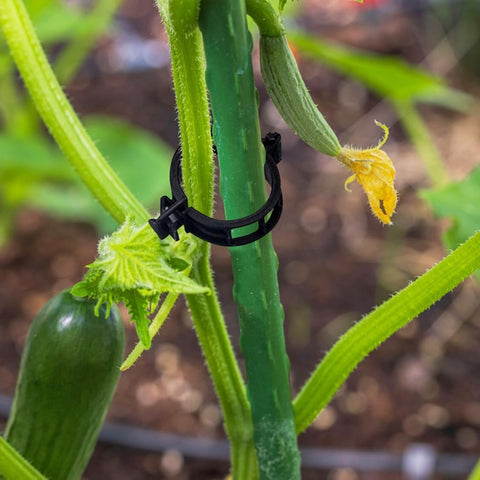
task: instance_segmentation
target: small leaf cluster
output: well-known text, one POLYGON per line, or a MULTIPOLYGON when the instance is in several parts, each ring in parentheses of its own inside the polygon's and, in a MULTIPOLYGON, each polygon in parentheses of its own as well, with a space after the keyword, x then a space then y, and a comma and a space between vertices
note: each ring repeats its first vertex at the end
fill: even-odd
POLYGON ((148 224, 136 226, 130 218, 115 232, 99 241, 98 256, 94 262, 88 266, 88 271, 81 282, 77 283, 72 290, 73 295, 97 299, 97 309, 106 302, 108 309, 115 303, 123 302, 128 310, 131 319, 135 324, 138 337, 146 348, 150 348, 151 340, 148 328, 150 322, 149 317, 155 310, 162 294, 168 292, 189 294, 208 293, 209 289, 200 285, 189 276, 196 254, 196 241, 189 234, 183 233, 179 241, 160 240, 148 224))

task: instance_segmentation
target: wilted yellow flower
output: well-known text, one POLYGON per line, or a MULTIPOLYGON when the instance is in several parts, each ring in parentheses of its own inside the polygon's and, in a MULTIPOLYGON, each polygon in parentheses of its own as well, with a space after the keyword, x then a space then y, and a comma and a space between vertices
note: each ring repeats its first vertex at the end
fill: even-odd
POLYGON ((389 133, 388 127, 376 121, 375 122, 378 126, 384 130, 384 137, 376 147, 365 149, 360 149, 349 147, 343 147, 337 158, 340 162, 344 164, 355 173, 345 181, 345 188, 349 191, 348 185, 356 180, 361 184, 368 198, 373 213, 385 224, 391 224, 391 217, 394 212, 397 201, 397 193, 394 187, 395 169, 389 157, 381 148, 387 140, 389 133))

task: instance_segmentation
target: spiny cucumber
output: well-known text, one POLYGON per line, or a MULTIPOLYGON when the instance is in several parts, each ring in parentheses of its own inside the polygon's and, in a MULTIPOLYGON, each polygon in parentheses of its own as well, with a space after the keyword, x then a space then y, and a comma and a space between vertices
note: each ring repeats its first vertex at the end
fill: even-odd
POLYGON ((302 78, 295 60, 284 35, 274 36, 260 35, 260 53, 261 71, 265 86, 270 97, 285 121, 299 136, 305 142, 317 150, 330 156, 335 157, 341 152, 341 146, 337 137, 313 101, 302 78))

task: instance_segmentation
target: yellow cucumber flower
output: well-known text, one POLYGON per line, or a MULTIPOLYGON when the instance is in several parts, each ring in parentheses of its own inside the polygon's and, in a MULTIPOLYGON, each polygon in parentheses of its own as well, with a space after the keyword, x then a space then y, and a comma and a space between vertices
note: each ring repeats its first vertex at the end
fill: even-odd
POLYGON ((345 189, 349 191, 348 185, 356 180, 361 184, 368 198, 373 213, 385 224, 391 224, 391 217, 394 212, 397 201, 397 193, 394 187, 395 169, 389 157, 381 148, 388 139, 389 132, 389 128, 379 122, 375 121, 376 125, 384 130, 384 137, 376 147, 365 149, 360 149, 349 147, 342 147, 341 151, 336 158, 355 173, 345 181, 345 189))

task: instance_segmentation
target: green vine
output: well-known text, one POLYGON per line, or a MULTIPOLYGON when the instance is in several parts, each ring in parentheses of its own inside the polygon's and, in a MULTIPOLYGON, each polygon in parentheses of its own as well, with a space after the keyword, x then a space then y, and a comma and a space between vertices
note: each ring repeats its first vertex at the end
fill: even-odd
POLYGON ((182 169, 185 192, 192 206, 206 215, 211 215, 213 210, 213 192, 214 170, 209 108, 205 79, 204 54, 201 36, 198 26, 184 23, 175 19, 184 15, 183 2, 170 2, 158 0, 157 4, 168 34, 171 54, 173 79, 174 83, 182 149, 182 169), (179 10, 179 15, 174 15, 171 10, 179 10))
POLYGON ((435 266, 362 319, 340 338, 317 367, 294 401, 296 430, 299 434, 308 427, 359 363, 385 340, 453 289, 480 267, 480 232, 474 235, 435 266))
POLYGON ((282 22, 281 17, 268 1, 269 0, 247 0, 245 1, 247 13, 255 22, 259 30, 261 35, 272 37, 280 37, 285 35, 285 29, 282 22))

